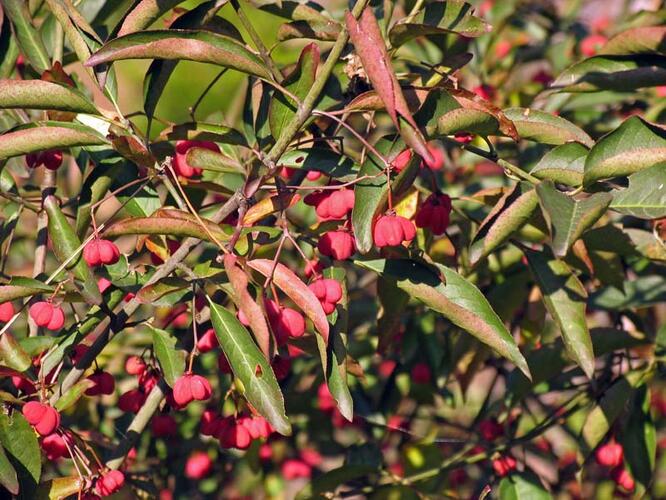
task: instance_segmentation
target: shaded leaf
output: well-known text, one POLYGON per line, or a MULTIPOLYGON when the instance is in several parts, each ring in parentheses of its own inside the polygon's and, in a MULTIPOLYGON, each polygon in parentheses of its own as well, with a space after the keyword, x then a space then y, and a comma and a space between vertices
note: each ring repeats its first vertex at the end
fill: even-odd
POLYGON ((558 183, 574 187, 580 186, 583 181, 584 165, 589 150, 584 146, 576 142, 569 143, 557 146, 543 156, 530 172, 531 174, 539 179, 546 179, 558 183))
POLYGON ((57 343, 58 339, 50 336, 34 336, 32 337, 25 337, 19 340, 20 347, 31 357, 34 357, 39 355, 57 343))
POLYGON ((587 186, 599 180, 629 175, 656 165, 666 164, 666 130, 660 127, 645 121, 639 117, 633 116, 624 121, 618 128, 601 138, 590 151, 585 163, 584 176, 584 184, 587 186))
POLYGON ((53 110, 97 114, 97 109, 88 99, 85 95, 76 89, 65 85, 41 80, 0 80, 0 108, 25 108, 47 110, 53 110))
POLYGON ((400 132, 406 144, 412 147, 416 153, 428 162, 432 162, 432 157, 427 148, 424 140, 410 112, 406 101, 392 67, 390 58, 376 18, 373 13, 372 8, 366 6, 358 22, 350 12, 346 12, 346 25, 351 41, 373 87, 384 103, 387 111, 393 122, 400 132), (405 121, 401 123, 398 119, 399 115, 405 121))
POLYGON ((529 369, 513 338, 479 289, 454 271, 439 265, 431 269, 413 261, 401 259, 383 260, 355 261, 357 265, 380 274, 384 278, 395 282, 397 286, 435 311, 442 314, 455 324, 514 363, 529 377, 529 369), (434 272, 436 270, 444 279, 434 272))
POLYGON ((640 277, 625 282, 623 291, 613 287, 607 287, 599 289, 591 294, 589 303, 594 308, 610 310, 624 310, 636 308, 645 308, 666 301, 666 277, 659 275, 638 276, 640 277))
POLYGON ((563 118, 543 111, 527 108, 510 108, 503 111, 507 118, 513 122, 521 138, 531 140, 545 144, 561 145, 570 142, 575 141, 589 147, 593 146, 594 142, 587 133, 577 126, 563 118))
POLYGON ((536 188, 544 215, 549 225, 552 238, 552 246, 555 256, 564 257, 573 243, 579 239, 585 230, 592 226, 605 212, 613 197, 608 193, 596 193, 582 200, 576 200, 557 190, 551 181, 545 181, 539 184, 536 188))
POLYGON ((185 371, 186 355, 185 351, 176 349, 177 339, 168 332, 154 327, 151 325, 147 325, 152 334, 153 349, 163 374, 165 381, 172 388, 176 381, 185 371))
POLYGON ((655 219, 666 217, 666 162, 663 164, 654 166, 635 173, 629 176, 629 187, 613 192, 610 208, 623 214, 645 219, 655 219))
POLYGON ((581 431, 579 455, 584 459, 600 444, 615 422, 623 412, 631 399, 634 388, 642 382, 645 376, 645 372, 634 371, 617 379, 604 393, 598 402, 587 415, 581 431))
POLYGON ((534 188, 527 183, 518 183, 499 200, 481 224, 473 238, 470 248, 470 260, 474 265, 508 240, 512 235, 529 221, 538 206, 538 195, 534 188))
POLYGON ((534 500, 548 500, 553 498, 543 487, 538 477, 529 469, 519 473, 515 473, 503 478, 500 482, 499 487, 499 500, 521 500, 525 499, 534 500))
POLYGON ((25 485, 31 486, 39 482, 42 470, 39 444, 35 432, 19 411, 13 411, 11 415, 7 415, 3 410, 0 414, 0 443, 4 449, 7 456, 13 464, 18 475, 22 492, 25 485))
POLYGON ((625 458, 632 476, 644 490, 649 489, 655 468, 657 445, 655 425, 651 415, 650 406, 650 390, 645 384, 637 388, 632 399, 629 417, 620 434, 625 458))
POLYGON ((289 297, 305 314, 313 323, 316 329, 322 337, 324 342, 328 344, 329 336, 329 324, 326 316, 318 299, 308 287, 296 274, 283 264, 278 263, 273 271, 273 261, 268 259, 255 259, 247 262, 248 266, 266 277, 272 276, 273 283, 289 297))
POLYGON ((287 209, 297 203, 300 199, 300 195, 296 193, 289 191, 266 197, 261 200, 249 208, 243 218, 243 224, 246 226, 250 226, 271 214, 287 209))
POLYGON ((567 351, 572 358, 584 371, 588 378, 592 378, 594 374, 594 353, 586 318, 586 309, 587 293, 582 284, 563 261, 555 259, 546 248, 540 252, 524 249, 530 268, 541 291, 542 297, 547 309, 559 327, 567 351))
POLYGON ((492 27, 482 19, 473 15, 474 7, 466 2, 458 0, 449 0, 427 3, 413 18, 400 20, 392 27, 389 33, 389 38, 393 47, 397 47, 418 36, 438 35, 453 33, 468 37, 477 37, 491 31, 492 27))
MULTIPOLYGON (((306 46, 302 51, 295 69, 283 80, 282 85, 297 98, 302 101, 308 93, 314 83, 320 59, 320 52, 317 44, 311 43, 306 46)), ((297 109, 298 103, 294 102, 290 97, 276 91, 271 102, 269 112, 269 122, 272 135, 276 138, 281 137, 284 129, 293 117, 297 109)))
POLYGON ((194 140, 220 142, 220 143, 236 145, 247 145, 245 138, 240 132, 232 128, 216 124, 200 122, 189 122, 187 123, 179 124, 168 127, 160 133, 160 137, 170 141, 175 140, 194 140))
POLYGON ((16 495, 19 491, 19 484, 17 474, 14 468, 5 453, 4 448, 0 445, 0 485, 7 489, 11 494, 16 495))
POLYGON ((97 281, 82 255, 82 246, 74 230, 65 217, 55 196, 50 195, 45 198, 43 205, 48 215, 48 231, 55 255, 61 264, 67 263, 65 267, 81 282, 80 289, 83 296, 87 302, 98 305, 103 301, 97 285, 97 281))
POLYGON ((11 20, 21 53, 24 54, 30 64, 38 73, 42 73, 51 67, 49 56, 39 33, 32 23, 28 6, 25 0, 3 0, 2 5, 5 15, 11 20))
POLYGON ((219 342, 228 360, 234 374, 242 383, 244 390, 244 394, 250 404, 281 434, 288 436, 291 432, 291 426, 285 413, 283 396, 272 368, 255 343, 250 334, 238 320, 233 313, 216 304, 208 297, 209 304, 211 309, 211 320, 219 342))
POLYGON ((302 489, 296 496, 296 500, 304 500, 314 498, 320 498, 327 493, 333 493, 340 486, 357 479, 365 477, 377 471, 377 467, 369 464, 346 464, 326 472, 315 478, 302 489))
POLYGON ((207 31, 193 30, 153 30, 145 32, 132 33, 110 41, 100 48, 84 65, 89 66, 94 66, 119 60, 130 59, 146 59, 189 60, 199 62, 208 63, 230 68, 263 78, 270 78, 270 73, 264 66, 260 58, 249 50, 246 46, 232 38, 207 31))
POLYGON ((47 122, 41 123, 37 122, 0 135, 0 159, 8 158, 45 150, 58 149, 64 149, 76 146, 100 145, 106 143, 106 139, 102 137, 86 126, 62 122, 47 122))
POLYGON ((277 38, 280 41, 305 38, 306 39, 314 39, 324 41, 335 41, 339 35, 341 30, 341 25, 333 20, 327 19, 323 21, 315 20, 307 21, 303 20, 295 21, 281 25, 278 29, 277 38))
POLYGON ((344 181, 350 180, 355 176, 358 171, 358 165, 350 158, 335 152, 331 150, 319 147, 290 150, 281 156, 279 165, 295 169, 301 169, 309 171, 318 171, 337 179, 344 181))
POLYGON ((584 60, 569 67, 552 83, 550 87, 566 92, 595 92, 600 90, 631 91, 642 88, 662 85, 666 84, 666 58, 659 56, 638 56, 631 57, 597 56, 584 60))

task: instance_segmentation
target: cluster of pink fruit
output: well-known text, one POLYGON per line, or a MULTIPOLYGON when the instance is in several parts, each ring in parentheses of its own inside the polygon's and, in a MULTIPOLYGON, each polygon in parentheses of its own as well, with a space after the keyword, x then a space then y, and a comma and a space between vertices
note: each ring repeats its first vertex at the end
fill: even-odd
POLYGON ((612 437, 608 442, 598 447, 595 452, 595 458, 598 464, 606 468, 610 469, 610 475, 617 485, 629 492, 633 491, 635 487, 635 482, 629 471, 624 466, 624 451, 622 445, 612 437))

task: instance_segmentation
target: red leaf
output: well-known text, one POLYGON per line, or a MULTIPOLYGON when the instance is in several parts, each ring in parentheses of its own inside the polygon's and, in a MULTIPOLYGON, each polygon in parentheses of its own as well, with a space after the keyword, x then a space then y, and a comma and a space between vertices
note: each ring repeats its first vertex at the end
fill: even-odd
MULTIPOLYGON (((295 273, 281 263, 278 263, 273 274, 273 281, 277 287, 281 289, 306 315, 313 323, 315 327, 326 343, 328 343, 329 329, 329 324, 325 313, 319 301, 309 288, 300 279, 295 273)), ((247 262, 248 266, 265 276, 269 277, 273 268, 273 261, 268 259, 255 259, 247 262)))
POLYGON ((411 114, 407 103, 391 65, 390 58, 378 24, 371 8, 367 7, 357 21, 351 13, 347 12, 346 17, 347 28, 352 42, 366 72, 375 90, 384 103, 387 111, 395 125, 401 132, 406 143, 410 145, 416 152, 428 162, 433 161, 418 127, 411 114), (406 122, 401 125, 399 120, 400 115, 406 122))
POLYGON ((250 323, 250 327, 261 350, 265 357, 270 361, 270 331, 262 309, 255 301, 247 290, 248 281, 248 277, 244 270, 237 265, 237 257, 227 253, 224 257, 224 267, 234 292, 232 300, 250 323))

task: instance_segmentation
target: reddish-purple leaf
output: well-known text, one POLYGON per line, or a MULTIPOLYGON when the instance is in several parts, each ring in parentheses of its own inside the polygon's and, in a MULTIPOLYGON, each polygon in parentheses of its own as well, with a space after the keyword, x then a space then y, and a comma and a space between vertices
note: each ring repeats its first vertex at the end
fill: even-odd
POLYGON ((249 279, 246 273, 241 267, 237 265, 237 256, 230 254, 226 254, 224 258, 224 266, 230 283, 234 292, 231 298, 238 308, 244 314, 248 321, 251 329, 260 348, 265 357, 270 360, 270 342, 271 334, 265 317, 262 309, 253 298, 250 294, 247 289, 249 279))
POLYGON ((405 141, 409 145, 422 157, 428 162, 434 161, 427 148, 425 141, 414 120, 391 65, 390 58, 378 24, 371 8, 367 6, 358 21, 348 12, 346 16, 346 24, 352 42, 365 70, 375 90, 385 104, 386 110, 405 141), (404 122, 400 123, 398 116, 404 118, 404 122))
MULTIPOLYGON (((281 289, 306 315, 313 323, 315 327, 326 343, 328 343, 329 329, 329 324, 325 313, 318 299, 307 286, 295 273, 281 263, 277 263, 273 275, 273 281, 277 287, 281 289)), ((248 266, 267 277, 271 276, 274 264, 272 260, 266 259, 255 259, 247 262, 248 266)))

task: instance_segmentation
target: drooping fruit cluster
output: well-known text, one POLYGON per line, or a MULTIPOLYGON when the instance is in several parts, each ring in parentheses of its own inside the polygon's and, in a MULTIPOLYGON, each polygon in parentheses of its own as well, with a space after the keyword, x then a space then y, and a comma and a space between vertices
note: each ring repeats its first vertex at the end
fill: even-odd
POLYGON ((335 310, 336 306, 342 298, 343 292, 340 284, 336 279, 323 278, 313 281, 309 286, 310 289, 320 302, 325 313, 330 314, 335 310))
POLYGON ((121 471, 115 470, 110 470, 100 475, 95 484, 95 491, 99 496, 104 497, 110 496, 121 489, 125 482, 125 476, 121 471))
POLYGON ((244 450, 250 446, 253 440, 260 439, 266 439, 275 432, 266 419, 260 416, 228 416, 224 417, 212 410, 206 410, 202 416, 200 424, 200 431, 202 435, 214 437, 218 439, 221 447, 226 448, 234 448, 244 450))
POLYGON ((448 227, 450 214, 452 208, 450 196, 440 193, 433 193, 423 202, 416 215, 415 222, 417 227, 422 228, 428 228, 435 235, 440 235, 444 233, 448 227))
POLYGON ((27 166, 33 169, 43 165, 47 169, 55 171, 62 165, 63 157, 62 151, 56 150, 52 150, 35 153, 28 153, 25 158, 27 166))
POLYGON ((112 265, 117 263, 120 257, 120 252, 117 246, 112 242, 108 240, 95 238, 84 247, 83 256, 88 265, 95 267, 102 265, 112 265))
POLYGON ((28 401, 23 407, 22 412, 27 422, 42 436, 46 436, 54 432, 60 426, 60 415, 58 411, 50 405, 36 401, 28 401))
POLYGON ((622 445, 615 440, 615 437, 611 439, 597 448, 594 455, 598 464, 606 468, 610 469, 610 475, 617 485, 629 492, 633 491, 635 487, 635 481, 629 472, 624 466, 624 450, 622 445))
POLYGON ((211 386, 207 379, 201 376, 190 373, 186 373, 177 379, 173 387, 173 398, 176 404, 180 407, 184 407, 193 401, 204 401, 210 398, 212 391, 211 386))
POLYGON ((59 330, 63 327, 65 319, 64 313, 61 307, 53 305, 50 301, 42 301, 34 303, 30 308, 28 313, 37 326, 46 328, 53 331, 59 330))
POLYGON ((384 247, 401 245, 404 242, 408 243, 412 241, 416 235, 416 229, 411 221, 401 216, 394 214, 388 214, 378 218, 373 229, 373 238, 376 246, 380 248, 384 247))

